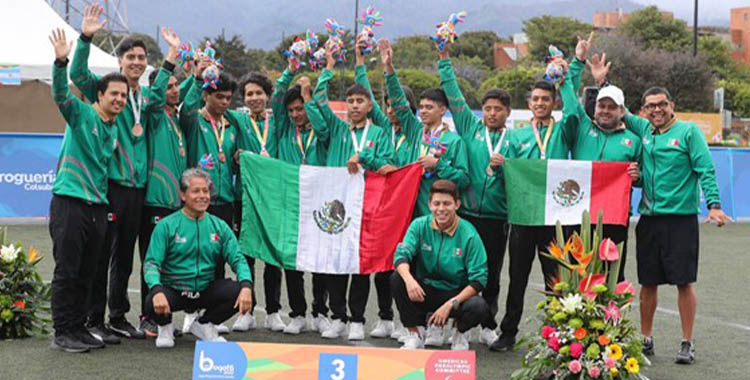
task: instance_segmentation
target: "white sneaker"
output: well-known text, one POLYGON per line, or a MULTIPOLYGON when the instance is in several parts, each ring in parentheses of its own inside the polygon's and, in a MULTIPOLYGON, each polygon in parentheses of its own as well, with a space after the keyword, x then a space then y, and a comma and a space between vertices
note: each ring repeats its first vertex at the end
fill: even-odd
POLYGON ((402 338, 403 337, 404 337, 408 334, 408 330, 406 328, 399 324, 399 325, 400 326, 396 327, 394 322, 394 327, 393 331, 390 336, 391 339, 394 339, 402 343, 403 343, 402 338))
POLYGON ((321 333, 330 327, 331 323, 331 321, 325 316, 319 315, 315 317, 312 320, 310 327, 311 331, 319 332, 321 333))
POLYGON ((214 324, 210 323, 205 323, 205 324, 195 321, 190 327, 190 332, 194 335, 200 340, 218 342, 226 342, 226 339, 220 336, 218 330, 214 324))
POLYGON ((239 316, 232 326, 232 331, 247 331, 252 330, 256 328, 256 320, 254 316, 248 312, 239 316))
POLYGON ((190 313, 185 313, 182 330, 184 335, 190 333, 190 328, 191 326, 199 316, 199 314, 196 310, 196 312, 190 313))
POLYGON ((218 333, 221 334, 228 334, 230 331, 230 329, 226 326, 223 324, 222 324, 213 325, 216 327, 218 333))
POLYGON ((265 327, 273 331, 278 332, 283 332, 286 327, 286 325, 281 318, 280 314, 278 312, 267 315, 265 322, 265 327))
POLYGON ((451 350, 469 350, 469 342, 467 337, 465 333, 460 333, 458 330, 454 328, 452 338, 451 350))
POLYGON ((321 333, 321 337, 327 339, 336 339, 344 333, 346 329, 346 324, 339 319, 334 319, 330 324, 327 329, 323 330, 321 333))
POLYGON ((410 332, 409 333, 407 329, 407 334, 405 335, 403 344, 401 349, 423 349, 425 346, 424 342, 419 332, 410 332))
POLYGON ((174 329, 175 331, 174 324, 170 323, 164 326, 158 326, 158 335, 155 342, 157 348, 170 348, 174 347, 174 329))
POLYGON ((442 347, 445 341, 443 332, 443 328, 434 325, 430 325, 427 329, 424 344, 426 346, 438 347, 442 347))
POLYGON ((370 336, 374 338, 385 338, 390 337, 394 330, 394 322, 386 320, 379 320, 374 328, 370 331, 370 336))
POLYGON ((351 324, 350 322, 349 329, 348 340, 352 341, 353 340, 364 340, 365 338, 364 326, 363 323, 356 322, 352 322, 351 324))
POLYGON ((300 316, 296 316, 298 317, 293 318, 283 331, 286 334, 291 334, 296 335, 300 333, 308 330, 307 321, 306 317, 300 316))
POLYGON ((492 344, 498 337, 497 333, 493 330, 488 328, 482 328, 479 334, 479 343, 484 344, 488 347, 492 345, 492 344))

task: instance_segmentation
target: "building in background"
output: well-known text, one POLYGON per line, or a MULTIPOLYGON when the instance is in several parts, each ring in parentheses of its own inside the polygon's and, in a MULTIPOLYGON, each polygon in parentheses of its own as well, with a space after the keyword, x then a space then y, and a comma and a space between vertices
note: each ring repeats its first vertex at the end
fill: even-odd
POLYGON ((494 48, 494 67, 497 69, 508 69, 514 67, 518 61, 527 56, 529 52, 528 39, 525 33, 517 33, 513 35, 513 43, 495 43, 494 48))
POLYGON ((731 39, 734 49, 732 53, 732 59, 745 65, 750 67, 750 7, 744 7, 742 8, 735 8, 730 10, 730 31, 731 39))

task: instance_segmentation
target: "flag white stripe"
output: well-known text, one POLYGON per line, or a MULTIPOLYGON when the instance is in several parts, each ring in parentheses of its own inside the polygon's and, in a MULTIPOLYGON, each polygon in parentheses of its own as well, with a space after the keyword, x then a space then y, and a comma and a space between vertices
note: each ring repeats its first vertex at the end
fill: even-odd
POLYGON ((589 209, 591 197, 591 183, 592 161, 554 160, 547 160, 547 177, 545 199, 545 225, 555 225, 558 220, 564 225, 571 225, 580 224, 582 212, 589 209), (574 200, 570 201, 565 195, 575 195, 574 200), (579 192, 573 191, 577 185, 579 192), (557 191, 562 188, 562 192, 557 191))
POLYGON ((302 165, 299 172, 299 220, 296 270, 323 273, 360 273, 359 247, 365 182, 362 171, 354 175, 349 174, 346 168, 328 168, 302 165), (320 213, 326 202, 340 201, 344 205, 346 226, 340 233, 328 233, 321 229, 313 214, 320 213))

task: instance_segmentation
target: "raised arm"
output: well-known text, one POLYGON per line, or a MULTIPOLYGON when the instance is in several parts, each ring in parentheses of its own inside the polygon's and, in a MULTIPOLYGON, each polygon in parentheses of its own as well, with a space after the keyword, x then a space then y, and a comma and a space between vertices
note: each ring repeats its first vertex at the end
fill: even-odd
POLYGON ((99 30, 106 24, 106 20, 100 21, 103 10, 102 6, 98 4, 95 4, 85 7, 81 27, 81 32, 71 66, 70 76, 74 84, 91 103, 97 101, 97 83, 99 79, 97 75, 90 71, 88 63, 91 42, 94 35, 99 30))
POLYGON ((72 95, 69 88, 67 71, 68 57, 72 48, 72 42, 67 42, 64 30, 60 28, 52 31, 49 39, 53 46, 56 58, 53 65, 52 86, 52 92, 53 98, 65 120, 70 128, 76 128, 80 124, 78 119, 82 108, 87 107, 81 100, 72 95))
POLYGON ((327 123, 320 110, 313 98, 309 77, 304 77, 300 79, 301 92, 304 102, 305 112, 315 134, 317 134, 319 140, 327 146, 330 139, 330 130, 327 123))
POLYGON ((438 66, 442 89, 444 90, 448 99, 449 106, 456 130, 461 137, 465 137, 472 132, 472 126, 482 121, 471 111, 459 87, 451 61, 449 53, 450 43, 446 43, 444 50, 437 49, 439 56, 438 66))
POLYGON ((147 96, 148 102, 145 106, 145 112, 152 112, 160 110, 166 103, 166 95, 169 79, 173 74, 175 66, 175 57, 177 56, 180 43, 179 37, 170 29, 162 28, 162 35, 169 46, 169 51, 155 79, 153 84, 149 87, 147 96))
POLYGON ((385 130, 386 134, 390 135, 391 133, 392 126, 387 116, 382 110, 378 102, 374 96, 367 74, 364 57, 362 54, 362 49, 359 45, 363 44, 358 36, 358 45, 355 50, 355 83, 361 84, 370 92, 373 105, 373 107, 368 116, 374 124, 379 126, 385 130))
POLYGON ((421 122, 412 112, 396 73, 393 64, 393 51, 389 41, 386 39, 381 39, 379 45, 379 49, 381 53, 381 59, 385 67, 386 77, 386 87, 391 104, 405 134, 411 138, 415 134, 419 134, 424 125, 421 122))

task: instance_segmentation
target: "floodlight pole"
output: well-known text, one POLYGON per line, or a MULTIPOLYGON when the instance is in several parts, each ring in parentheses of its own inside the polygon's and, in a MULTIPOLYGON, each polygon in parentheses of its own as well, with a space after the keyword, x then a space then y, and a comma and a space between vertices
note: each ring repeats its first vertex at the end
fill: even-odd
POLYGON ((694 5, 694 16, 693 45, 693 56, 697 56, 698 48, 698 0, 695 0, 694 5))

